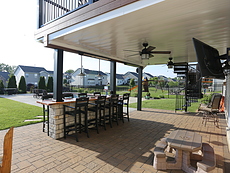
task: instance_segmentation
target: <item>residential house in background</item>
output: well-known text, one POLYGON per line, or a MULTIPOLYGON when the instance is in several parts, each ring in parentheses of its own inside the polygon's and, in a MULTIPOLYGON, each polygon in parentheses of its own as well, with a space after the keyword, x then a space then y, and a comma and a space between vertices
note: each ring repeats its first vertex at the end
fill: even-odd
POLYGON ((0 72, 0 80, 2 80, 5 87, 7 86, 7 82, 9 78, 9 74, 11 73, 7 72, 0 72))
POLYGON ((38 67, 28 66, 18 65, 14 73, 16 80, 18 86, 21 76, 24 76, 26 81, 26 85, 29 86, 37 86, 40 78, 41 76, 45 76, 44 77, 47 83, 49 75, 50 76, 53 76, 53 71, 49 71, 42 67, 38 67))
POLYGON ((134 72, 128 72, 124 74, 124 82, 125 84, 129 84, 130 80, 130 79, 134 79, 136 85, 138 81, 138 74, 134 72))
POLYGON ((149 80, 151 78, 156 77, 154 76, 149 73, 144 72, 143 75, 143 77, 148 79, 149 80))
POLYGON ((73 73, 72 74, 71 85, 79 86, 84 87, 91 86, 104 85, 108 85, 107 76, 104 72, 100 71, 91 70, 82 68, 82 74, 83 72, 84 76, 79 76, 79 75, 81 72, 81 68, 79 68, 73 73), (100 75, 100 76, 97 75, 101 74, 100 75))
MULTIPOLYGON (((116 74, 116 86, 123 85, 124 85, 124 81, 125 83, 124 79, 124 75, 122 74, 116 74)), ((109 84, 110 81, 110 73, 106 73, 107 75, 107 80, 109 84)))

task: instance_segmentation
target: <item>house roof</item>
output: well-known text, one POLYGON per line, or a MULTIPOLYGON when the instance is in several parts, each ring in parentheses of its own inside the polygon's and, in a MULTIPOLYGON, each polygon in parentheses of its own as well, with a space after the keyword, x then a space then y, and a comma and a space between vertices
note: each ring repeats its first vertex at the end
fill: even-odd
POLYGON ((42 71, 47 71, 48 72, 45 68, 41 67, 26 66, 21 65, 17 66, 19 67, 25 72, 35 72, 36 73, 37 72, 38 73, 42 71))
POLYGON ((138 74, 134 72, 127 72, 127 74, 126 72, 124 76, 132 75, 136 77, 137 78, 138 78, 138 74))
MULTIPOLYGON (((84 73, 87 74, 89 74, 98 75, 98 71, 94 70, 84 69, 84 73)), ((100 71, 101 76, 102 75, 106 75, 104 72, 100 71)), ((79 67, 79 69, 80 69, 80 68, 79 67)))
POLYGON ((116 74, 116 78, 119 79, 124 79, 123 75, 124 76, 125 75, 121 74, 116 74))
POLYGON ((143 73, 143 75, 147 75, 148 77, 153 78, 154 76, 149 73, 143 73))
POLYGON ((7 72, 0 72, 0 76, 1 76, 7 80, 9 78, 9 74, 11 73, 7 72))

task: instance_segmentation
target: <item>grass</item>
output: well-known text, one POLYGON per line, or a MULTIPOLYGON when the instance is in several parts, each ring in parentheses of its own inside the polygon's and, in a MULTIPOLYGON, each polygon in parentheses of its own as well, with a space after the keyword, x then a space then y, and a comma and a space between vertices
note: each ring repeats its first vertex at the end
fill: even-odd
POLYGON ((35 106, 19 102, 3 98, 0 97, 0 130, 6 129, 12 127, 12 126, 16 127, 37 123, 42 121, 36 117, 36 116, 40 115, 41 117, 42 113, 42 108, 40 107, 35 106), (38 119, 38 121, 33 121, 25 122, 23 121, 27 120, 30 119, 38 119))
MULTIPOLYGON (((157 109, 168 110, 175 111, 175 99, 154 99, 152 100, 148 100, 142 101, 142 108, 148 108, 157 109)), ((188 112, 196 112, 197 108, 198 110, 199 104, 199 100, 198 102, 192 103, 190 108, 189 106, 188 108, 188 112)), ((129 106, 133 108, 136 108, 137 107, 137 103, 131 103, 129 106)))

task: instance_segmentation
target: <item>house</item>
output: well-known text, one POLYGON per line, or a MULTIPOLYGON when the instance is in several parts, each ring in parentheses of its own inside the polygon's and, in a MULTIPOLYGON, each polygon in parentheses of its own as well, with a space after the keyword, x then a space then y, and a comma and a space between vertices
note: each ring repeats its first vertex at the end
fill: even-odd
MULTIPOLYGON (((124 81, 125 83, 124 79, 124 75, 122 74, 116 74, 116 86, 123 85, 124 85, 124 81)), ((107 80, 109 84, 110 78, 110 73, 106 73, 107 75, 107 80)))
POLYGON ((72 74, 71 82, 70 84, 72 85, 85 87, 89 86, 106 85, 108 84, 107 77, 107 76, 104 72, 100 71, 91 70, 82 68, 82 72, 80 67, 73 73, 72 74), (81 74, 81 71, 83 75, 78 75, 81 74))
POLYGON ((9 78, 10 73, 8 72, 0 72, 0 80, 2 80, 5 87, 7 86, 7 82, 9 78))
POLYGON ((44 77, 47 83, 49 75, 50 76, 53 76, 53 71, 47 71, 45 68, 41 67, 28 66, 18 65, 14 73, 16 79, 17 85, 19 84, 21 76, 23 76, 25 77, 26 85, 29 86, 37 86, 40 78, 41 76, 45 76, 44 77))
POLYGON ((134 79, 135 83, 136 84, 137 84, 138 78, 138 73, 134 72, 128 72, 124 74, 124 82, 125 84, 129 84, 130 80, 130 79, 134 79))

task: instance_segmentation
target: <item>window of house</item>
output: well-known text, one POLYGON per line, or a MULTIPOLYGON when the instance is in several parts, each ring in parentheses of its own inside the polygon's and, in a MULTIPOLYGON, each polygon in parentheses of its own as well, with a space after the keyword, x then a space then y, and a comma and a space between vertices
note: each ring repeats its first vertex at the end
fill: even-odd
POLYGON ((29 74, 27 73, 26 72, 25 77, 29 77, 29 74))
POLYGON ((34 78, 37 78, 37 74, 34 74, 34 78))

